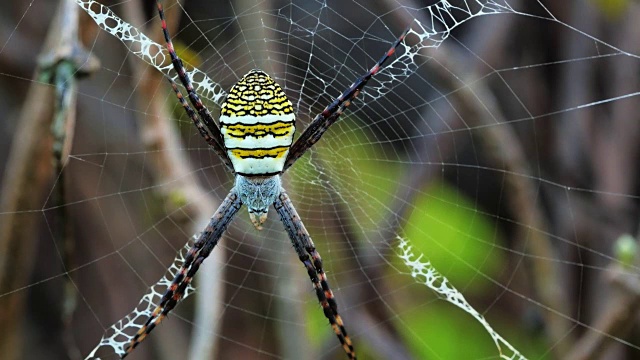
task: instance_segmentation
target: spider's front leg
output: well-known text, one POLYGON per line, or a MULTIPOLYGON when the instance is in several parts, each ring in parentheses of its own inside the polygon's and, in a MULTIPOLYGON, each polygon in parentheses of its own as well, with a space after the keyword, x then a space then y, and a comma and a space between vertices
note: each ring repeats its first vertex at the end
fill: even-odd
POLYGON ((124 358, 145 339, 148 334, 159 324, 176 305, 183 295, 190 282, 202 263, 209 255, 218 242, 230 222, 242 206, 242 201, 233 188, 212 217, 209 223, 205 229, 199 236, 197 240, 189 250, 187 254, 183 265, 175 277, 156 308, 125 349, 125 353, 121 356, 124 358))
POLYGON ((338 313, 337 306, 333 293, 329 286, 322 264, 322 260, 309 234, 301 220, 290 199, 283 188, 274 203, 274 208, 278 213, 291 240, 295 250, 300 260, 304 265, 313 284, 318 299, 323 309, 324 315, 329 321, 341 344, 349 359, 356 359, 356 355, 350 338, 343 323, 342 319, 338 313))
POLYGON ((188 116, 191 118, 201 135, 231 172, 234 172, 231 161, 227 155, 220 130, 214 121, 209 111, 204 105, 199 97, 195 92, 193 85, 189 76, 183 65, 182 61, 176 54, 165 20, 163 7, 160 1, 156 1, 158 13, 161 21, 162 29, 166 43, 166 47, 168 51, 175 71, 176 71, 181 82, 187 90, 188 98, 195 108, 200 117, 196 113, 187 103, 178 89, 174 81, 169 79, 178 99, 184 108, 188 116))
POLYGON ((297 140, 292 146, 287 156, 282 172, 286 171, 293 164, 310 148, 317 142, 330 126, 334 124, 343 112, 357 96, 371 78, 377 74, 384 64, 395 52, 397 48, 403 41, 411 28, 407 28, 396 40, 391 47, 368 72, 359 78, 346 90, 320 113, 313 120, 297 140))

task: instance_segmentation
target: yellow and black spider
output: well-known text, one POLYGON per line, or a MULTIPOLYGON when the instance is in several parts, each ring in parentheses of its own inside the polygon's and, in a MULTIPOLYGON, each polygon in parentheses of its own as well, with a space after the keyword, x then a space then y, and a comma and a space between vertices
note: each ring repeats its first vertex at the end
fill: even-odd
POLYGON ((186 90, 194 111, 182 95, 174 81, 170 81, 178 99, 204 139, 213 149, 230 171, 235 174, 235 185, 212 217, 210 222, 187 253, 184 263, 158 305, 125 349, 124 359, 166 316, 177 304, 200 266, 217 244, 223 233, 243 204, 247 206, 252 223, 259 230, 266 219, 269 206, 273 205, 280 217, 297 254, 307 271, 325 315, 349 358, 356 359, 353 345, 338 311, 336 301, 327 281, 320 256, 310 236, 281 183, 280 176, 318 141, 326 130, 334 123, 371 78, 379 71, 386 60, 392 55, 408 33, 407 28, 376 64, 314 118, 294 144, 293 139, 295 128, 295 116, 292 104, 278 84, 263 71, 254 69, 240 79, 231 89, 221 108, 220 128, 216 125, 211 114, 198 97, 180 59, 176 54, 168 32, 161 3, 157 1, 157 6, 167 47, 175 70, 186 90))

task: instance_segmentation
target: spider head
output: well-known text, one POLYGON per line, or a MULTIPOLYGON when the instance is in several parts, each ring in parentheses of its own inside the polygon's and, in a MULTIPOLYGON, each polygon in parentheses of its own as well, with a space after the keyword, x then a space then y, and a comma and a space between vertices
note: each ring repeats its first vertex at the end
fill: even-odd
POLYGON ((267 209, 264 210, 260 209, 251 209, 250 207, 249 212, 249 216, 251 221, 256 228, 258 230, 262 230, 262 224, 266 221, 267 217, 267 209))
POLYGON ((248 208, 249 216, 252 223, 258 230, 262 230, 262 224, 266 221, 269 206, 275 201, 276 197, 280 194, 281 188, 280 175, 268 176, 252 176, 236 175, 235 190, 242 201, 248 208))

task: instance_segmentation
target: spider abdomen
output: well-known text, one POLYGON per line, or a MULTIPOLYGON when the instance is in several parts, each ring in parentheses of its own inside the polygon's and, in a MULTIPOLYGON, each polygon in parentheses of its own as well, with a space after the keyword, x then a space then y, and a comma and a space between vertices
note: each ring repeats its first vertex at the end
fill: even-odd
POLYGON ((225 146, 229 157, 236 173, 249 176, 256 175, 273 175, 281 172, 292 142, 295 131, 295 117, 292 104, 278 84, 268 75, 260 70, 254 69, 244 76, 233 86, 221 108, 220 124, 225 146))

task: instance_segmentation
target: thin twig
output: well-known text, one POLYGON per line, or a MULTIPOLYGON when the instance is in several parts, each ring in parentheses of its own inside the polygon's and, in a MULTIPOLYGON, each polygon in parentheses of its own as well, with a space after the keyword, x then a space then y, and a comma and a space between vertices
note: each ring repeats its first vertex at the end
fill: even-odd
POLYGON ((640 282, 637 275, 617 264, 609 267, 605 272, 609 275, 607 281, 615 287, 608 294, 606 304, 591 327, 574 345, 566 357, 567 360, 585 360, 610 358, 603 355, 610 345, 618 343, 616 339, 625 337, 636 322, 637 315, 640 310, 640 282))
MULTIPOLYGON (((78 41, 77 5, 72 1, 61 1, 55 17, 50 26, 49 35, 39 58, 39 66, 33 78, 50 83, 56 86, 43 85, 39 82, 32 83, 24 103, 5 173, 0 202, 0 212, 5 214, 0 220, 0 293, 6 293, 24 284, 31 272, 36 249, 38 221, 41 217, 37 211, 41 208, 47 186, 55 170, 60 175, 70 148, 75 120, 76 78, 94 71, 98 66, 97 60, 82 48, 78 41)), ((0 338, 0 351, 6 359, 22 357, 21 332, 21 319, 25 317, 24 310, 26 292, 17 292, 0 298, 0 306, 4 309, 0 314, 0 320, 6 335, 0 338)), ((61 313, 68 330, 72 313, 75 293, 71 286, 65 286, 65 308, 61 313)), ((78 352, 70 332, 66 331, 65 341, 70 357, 77 357, 78 352)), ((69 243, 62 242, 63 256, 67 259, 69 243)), ((63 218, 61 226, 66 228, 68 219, 63 218)))

